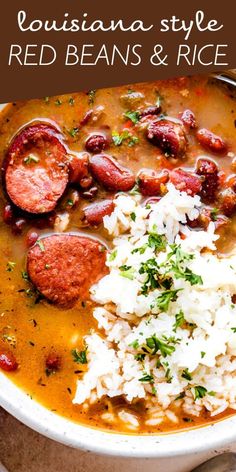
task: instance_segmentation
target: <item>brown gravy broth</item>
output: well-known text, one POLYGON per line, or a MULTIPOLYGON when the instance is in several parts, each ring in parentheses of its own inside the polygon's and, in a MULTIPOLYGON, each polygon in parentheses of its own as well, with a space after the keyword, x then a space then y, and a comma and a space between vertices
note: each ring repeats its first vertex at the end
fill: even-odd
MULTIPOLYGON (((133 170, 136 175, 141 168, 159 169, 163 167, 194 167, 197 156, 211 156, 227 175, 233 174, 232 155, 236 153, 235 127, 236 119, 236 104, 233 91, 209 77, 193 77, 160 82, 148 83, 109 89, 99 90, 94 93, 81 92, 57 97, 31 100, 10 105, 2 115, 0 125, 0 152, 3 159, 11 139, 20 129, 31 122, 48 120, 55 124, 62 130, 68 147, 73 151, 83 151, 85 141, 91 133, 103 132, 110 137, 112 132, 121 133, 127 126, 140 141, 131 146, 125 140, 121 146, 112 145, 106 152, 117 158, 120 163, 133 170), (231 155, 222 157, 206 152, 197 142, 194 136, 190 133, 187 157, 174 162, 166 158, 157 147, 148 142, 142 131, 136 131, 130 120, 124 118, 124 113, 131 109, 135 110, 141 106, 151 106, 155 104, 160 96, 163 113, 177 119, 180 113, 189 108, 195 113, 198 126, 209 129, 227 141, 231 155), (82 126, 81 122, 89 109, 94 109, 94 119, 82 126), (129 101, 133 92, 136 93, 134 101, 129 101)), ((74 362, 70 351, 74 348, 83 349, 83 338, 92 328, 96 328, 96 323, 92 316, 92 304, 89 300, 83 307, 79 301, 73 309, 60 309, 44 301, 37 302, 34 295, 29 291, 29 285, 22 275, 25 270, 25 259, 27 251, 26 240, 27 231, 35 229, 35 221, 28 219, 20 234, 13 234, 11 226, 6 225, 1 216, 0 225, 0 268, 1 272, 0 285, 0 349, 10 349, 14 354, 19 364, 18 371, 9 374, 10 379, 19 386, 34 400, 38 401, 49 409, 69 419, 92 427, 123 432, 128 432, 121 421, 111 425, 100 419, 103 412, 116 410, 125 405, 127 409, 134 412, 140 420, 142 433, 167 432, 176 428, 170 421, 151 428, 144 425, 145 405, 140 401, 132 405, 127 405, 123 399, 104 399, 86 410, 81 406, 72 404, 78 376, 87 367, 74 362), (51 351, 61 356, 61 368, 54 374, 48 376, 45 367, 45 359, 51 351), (9 261, 14 262, 14 267, 8 265, 9 261)), ((69 231, 89 231, 81 221, 81 210, 89 201, 81 198, 78 206, 70 211, 69 231)), ((183 412, 176 409, 180 422, 177 429, 201 425, 213 421, 207 413, 198 418, 186 416, 183 412)), ((234 247, 236 236, 236 226, 233 218, 218 247, 221 252, 227 252, 234 247)), ((5 193, 1 187, 0 209, 2 213, 7 201, 5 193)), ((100 227, 89 232, 103 239, 107 236, 100 227)), ((47 224, 43 229, 36 229, 39 234, 51 233, 52 229, 47 224)), ((68 194, 60 201, 58 209, 62 209, 69 198, 68 194)), ((106 193, 100 188, 97 198, 102 199, 106 193)), ((230 415, 231 410, 217 417, 217 419, 230 415)))

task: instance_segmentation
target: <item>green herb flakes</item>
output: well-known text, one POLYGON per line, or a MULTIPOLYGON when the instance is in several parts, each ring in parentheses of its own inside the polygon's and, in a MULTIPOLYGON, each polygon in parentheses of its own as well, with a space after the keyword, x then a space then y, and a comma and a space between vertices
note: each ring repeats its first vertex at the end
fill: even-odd
POLYGON ((137 111, 128 111, 123 115, 130 120, 135 124, 137 124, 139 121, 140 117, 140 113, 137 111))
POLYGON ((185 379, 186 380, 191 381, 192 379, 192 375, 190 374, 188 369, 184 369, 186 370, 183 370, 181 377, 185 379))
POLYGON ((77 349, 73 349, 71 352, 74 363, 75 362, 79 364, 87 364, 87 348, 84 350, 80 351, 77 349))
POLYGON ((180 289, 176 290, 167 290, 159 295, 156 300, 157 306, 161 311, 166 312, 167 312, 169 308, 170 302, 176 301, 178 293, 178 292, 182 290, 180 289))
POLYGON ((185 322, 184 315, 183 311, 181 310, 180 312, 175 315, 175 320, 176 320, 173 327, 173 329, 176 333, 177 328, 181 328, 185 322))
POLYGON ((32 154, 29 155, 23 159, 24 164, 29 165, 33 163, 35 163, 35 164, 39 162, 39 158, 36 156, 32 154))
POLYGON ((194 400, 199 399, 205 398, 204 397, 207 393, 207 389, 205 387, 201 386, 197 386, 193 388, 194 392, 194 400))
POLYGON ((12 261, 8 261, 6 267, 6 271, 8 272, 12 272, 14 269, 16 265, 16 263, 12 261))
POLYGON ((37 244, 42 252, 45 252, 45 248, 44 244, 42 240, 38 239, 35 244, 36 246, 37 244))

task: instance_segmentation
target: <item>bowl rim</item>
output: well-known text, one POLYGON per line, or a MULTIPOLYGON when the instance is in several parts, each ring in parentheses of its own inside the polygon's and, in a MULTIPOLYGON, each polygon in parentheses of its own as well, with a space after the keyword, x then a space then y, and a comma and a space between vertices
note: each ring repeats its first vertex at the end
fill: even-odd
POLYGON ((75 423, 47 409, 34 400, 9 379, 4 374, 0 373, 0 406, 3 408, 24 424, 39 433, 51 439, 67 446, 101 455, 129 458, 140 458, 144 459, 159 458, 167 458, 200 452, 223 446, 235 440, 236 436, 236 415, 204 426, 172 433, 149 435, 121 434, 104 431, 75 423))
MULTIPOLYGON (((236 439, 236 415, 204 426, 172 433, 149 435, 121 434, 104 431, 73 422, 49 410, 34 400, 2 373, 0 371, 0 406, 26 425, 41 434, 51 439, 68 446, 97 454, 130 458, 164 458, 202 452, 228 444, 236 439)), ((210 75, 231 85, 236 86, 236 71, 227 71, 223 73, 210 75)), ((1 113, 8 104, 1 104, 0 109, 1 113)))

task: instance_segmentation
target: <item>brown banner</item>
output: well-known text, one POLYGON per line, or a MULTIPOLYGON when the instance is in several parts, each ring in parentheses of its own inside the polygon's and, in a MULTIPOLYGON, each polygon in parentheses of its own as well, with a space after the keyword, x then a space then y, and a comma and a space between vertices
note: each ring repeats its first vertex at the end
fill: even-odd
POLYGON ((144 1, 138 0, 120 0, 116 2, 105 0, 43 0, 37 1, 27 0, 3 2, 0 19, 0 32, 1 36, 0 49, 1 83, 0 102, 26 98, 46 96, 75 91, 189 74, 234 68, 236 64, 235 53, 235 0, 226 0, 222 3, 215 0, 170 0, 162 2, 155 0, 144 1))

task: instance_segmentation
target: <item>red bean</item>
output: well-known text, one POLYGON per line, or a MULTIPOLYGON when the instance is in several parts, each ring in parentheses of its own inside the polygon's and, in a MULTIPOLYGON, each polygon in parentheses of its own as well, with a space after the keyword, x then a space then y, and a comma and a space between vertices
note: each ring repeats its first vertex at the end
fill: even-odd
POLYGON ((154 121, 150 123, 147 129, 147 136, 148 140, 161 149, 165 153, 169 156, 177 158, 178 157, 182 157, 186 150, 187 145, 187 141, 183 126, 177 123, 167 120, 161 120, 157 121, 154 121))
POLYGON ((17 370, 18 366, 18 364, 14 355, 10 352, 0 352, 0 369, 1 369, 7 372, 12 372, 17 370))
POLYGON ((61 360, 60 356, 54 353, 50 353, 46 359, 45 361, 46 367, 48 370, 52 371, 56 371, 60 369, 61 365, 61 360))
POLYGON ((7 224, 9 225, 13 223, 14 217, 13 208, 11 204, 6 204, 3 211, 3 221, 7 224))
POLYGON ((80 125, 83 126, 85 126, 87 123, 88 125, 88 123, 92 117, 93 113, 93 109, 91 109, 87 111, 84 116, 82 120, 81 121, 80 125))
POLYGON ((168 182, 169 178, 169 172, 166 170, 159 172, 150 169, 146 169, 142 171, 141 171, 138 176, 138 183, 141 194, 145 196, 152 196, 159 195, 161 192, 161 186, 165 185, 168 182))
POLYGON ((93 180, 92 176, 87 176, 89 177, 83 177, 85 178, 81 179, 80 183, 80 187, 83 189, 88 189, 92 186, 93 182, 93 180))
POLYGON ((236 175, 234 174, 232 175, 231 175, 227 178, 226 182, 226 186, 232 188, 236 193, 236 175))
POLYGON ((193 174, 182 169, 176 169, 170 172, 170 180, 177 189, 181 191, 185 191, 186 193, 190 195, 194 195, 200 192, 201 190, 201 182, 199 177, 193 174))
POLYGON ((154 115, 159 115, 161 111, 161 106, 151 106, 139 111, 139 114, 140 118, 143 118, 147 116, 154 115))
POLYGON ((18 218, 14 223, 13 227, 12 228, 13 233, 19 235, 17 234, 21 234, 26 224, 26 219, 22 218, 18 218))
POLYGON ((219 183, 218 168, 215 162, 209 159, 199 159, 197 162, 196 173, 202 177, 202 182, 201 197, 209 202, 211 202, 215 200, 218 187, 219 187, 219 183))
POLYGON ((230 188, 226 188, 220 192, 218 196, 220 204, 220 208, 223 213, 227 216, 229 217, 233 215, 236 211, 236 193, 230 188))
POLYGON ((91 226, 96 226, 100 225, 103 221, 104 216, 109 215, 113 212, 114 208, 114 204, 112 200, 102 200, 104 201, 97 202, 90 205, 84 209, 84 219, 87 224, 91 226))
POLYGON ((98 135, 94 134, 87 139, 85 146, 87 151, 95 154, 96 153, 100 153, 109 147, 109 143, 107 138, 103 135, 98 135))
POLYGON ((198 130, 196 135, 198 140, 202 147, 203 147, 207 150, 217 154, 225 154, 227 151, 227 145, 223 139, 217 135, 210 131, 204 128, 203 128, 199 130, 198 130))
POLYGON ((90 159, 90 168, 94 178, 108 190, 115 191, 129 191, 134 186, 135 182, 135 178, 133 173, 128 169, 122 166, 110 156, 103 154, 98 155, 94 156, 90 159))
POLYGON ((35 244, 39 237, 39 234, 35 231, 31 231, 31 230, 27 233, 26 238, 26 243, 27 247, 31 247, 35 244))
POLYGON ((187 109, 182 113, 180 118, 183 123, 187 128, 191 129, 195 129, 196 127, 196 119, 194 114, 191 110, 187 109))
POLYGON ((75 184, 80 184, 81 180, 88 177, 88 170, 89 158, 88 154, 84 152, 84 153, 75 154, 70 156, 69 164, 70 176, 70 183, 75 184))

